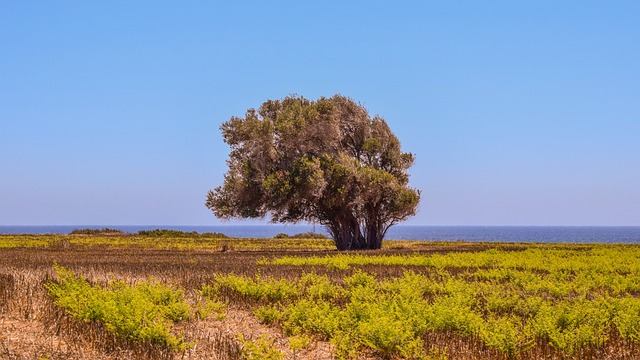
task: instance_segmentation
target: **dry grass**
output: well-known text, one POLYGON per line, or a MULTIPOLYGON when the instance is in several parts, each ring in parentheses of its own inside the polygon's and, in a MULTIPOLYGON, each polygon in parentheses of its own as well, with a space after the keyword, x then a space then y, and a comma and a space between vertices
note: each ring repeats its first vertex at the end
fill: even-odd
MULTIPOLYGON (((325 274, 338 283, 354 270, 329 270, 325 267, 306 267, 257 265, 258 260, 290 255, 301 256, 321 256, 338 252, 330 250, 317 250, 300 252, 300 248, 263 250, 258 247, 244 248, 232 247, 233 241, 226 242, 224 247, 186 250, 149 248, 132 246, 121 247, 76 245, 56 239, 55 246, 6 248, 0 250, 0 359, 242 359, 238 334, 243 334, 245 339, 257 339, 266 334, 287 359, 332 359, 332 345, 315 339, 309 347, 294 354, 290 348, 288 339, 279 328, 262 325, 252 314, 250 300, 222 294, 228 303, 225 320, 217 320, 212 317, 203 320, 193 319, 179 326, 186 341, 195 344, 184 352, 169 351, 149 344, 137 344, 116 338, 96 323, 84 323, 74 320, 53 304, 43 285, 55 278, 53 264, 56 263, 81 275, 94 284, 104 284, 113 279, 124 280, 131 283, 152 278, 161 282, 184 288, 190 301, 195 303, 198 297, 196 290, 209 283, 215 274, 231 274, 253 276, 259 273, 273 278, 296 279, 304 271, 325 274)), ((451 359, 501 359, 506 357, 493 349, 484 346, 476 339, 470 339, 451 333, 430 333, 425 339, 427 346, 447 355, 451 359)), ((444 244, 399 242, 375 253, 436 253, 454 251, 478 251, 493 247, 505 247, 514 251, 523 250, 523 246, 475 244, 444 244)), ((640 349, 637 344, 623 340, 613 333, 607 346, 590 348, 578 353, 575 358, 598 359, 640 359, 640 349)), ((547 343, 540 343, 518 358, 563 359, 562 355, 556 352, 547 343)), ((400 276, 405 268, 370 265, 359 268, 380 278, 400 276)), ((360 358, 372 358, 371 354, 362 353, 360 358)), ((420 272, 426 269, 411 268, 412 271, 420 272)))
MULTIPOLYGON (((288 339, 279 330, 262 325, 247 309, 229 301, 225 320, 215 320, 213 316, 203 320, 195 319, 182 325, 179 331, 184 333, 185 340, 195 345, 183 353, 170 352, 150 345, 129 343, 116 338, 96 323, 85 323, 74 320, 53 304, 43 285, 55 278, 53 264, 57 264, 80 274, 92 283, 104 284, 113 279, 124 280, 131 283, 152 278, 158 281, 184 288, 191 300, 196 301, 195 291, 210 281, 215 273, 232 273, 248 275, 269 271, 266 266, 256 266, 256 260, 284 254, 280 251, 251 251, 169 250, 164 249, 69 246, 25 248, 9 248, 0 250, 0 359, 156 359, 175 358, 198 359, 241 359, 238 334, 242 333, 245 339, 258 339, 265 333, 288 358, 293 358, 293 354, 288 347, 288 339)), ((331 359, 331 347, 326 343, 315 341, 310 348, 296 354, 296 359, 331 359)), ((279 267, 274 269, 275 274, 284 275, 292 270, 279 267)), ((316 255, 324 252, 312 252, 316 255)))

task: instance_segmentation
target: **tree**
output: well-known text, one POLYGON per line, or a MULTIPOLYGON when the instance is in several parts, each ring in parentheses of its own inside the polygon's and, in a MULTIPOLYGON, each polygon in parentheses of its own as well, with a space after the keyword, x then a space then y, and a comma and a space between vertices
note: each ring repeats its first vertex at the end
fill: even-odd
POLYGON ((311 101, 299 96, 290 96, 280 100, 268 100, 257 110, 249 108, 244 118, 234 117, 221 125, 222 136, 231 149, 223 184, 208 193, 206 205, 219 218, 263 218, 269 214, 272 222, 295 223, 303 221, 326 225, 339 250, 360 249, 379 249, 388 228, 415 214, 421 193, 408 185, 409 176, 407 172, 415 159, 411 153, 403 153, 398 139, 391 131, 384 119, 378 116, 371 117, 363 106, 344 96, 336 95, 311 101))

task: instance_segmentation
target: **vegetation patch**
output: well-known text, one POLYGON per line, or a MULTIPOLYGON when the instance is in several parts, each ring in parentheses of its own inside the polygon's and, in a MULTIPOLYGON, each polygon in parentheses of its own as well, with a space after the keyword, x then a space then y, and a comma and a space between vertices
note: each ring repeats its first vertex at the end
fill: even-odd
POLYGON ((383 358, 426 358, 433 355, 426 340, 437 334, 450 334, 479 342, 481 346, 507 358, 528 357, 533 350, 536 358, 546 346, 561 357, 584 357, 614 338, 631 344, 640 341, 640 247, 620 245, 570 249, 565 246, 532 247, 522 251, 505 251, 494 249, 488 251, 438 254, 384 255, 344 255, 301 257, 292 256, 258 261, 264 265, 325 266, 327 270, 345 272, 355 266, 411 267, 398 276, 382 276, 358 270, 340 281, 314 274, 306 274, 295 281, 260 277, 217 276, 215 280, 217 285, 254 300, 251 305, 255 314, 263 323, 279 325, 288 335, 295 336, 311 333, 334 344, 339 357, 348 358, 368 349, 383 358))
POLYGON ((176 237, 160 236, 147 236, 122 234, 113 236, 100 235, 90 236, 60 235, 0 235, 0 248, 23 248, 52 247, 57 248, 94 246, 99 247, 126 248, 145 248, 191 250, 205 249, 219 251, 230 251, 297 250, 305 251, 316 250, 328 250, 334 248, 333 242, 327 239, 291 238, 276 239, 262 238, 228 238, 221 236, 206 237, 204 233, 197 236, 180 236, 176 237))
POLYGON ((384 250, 348 253, 325 250, 333 246, 329 240, 291 239, 208 239, 126 236, 21 235, 0 237, 0 244, 12 245, 0 252, 0 309, 8 325, 0 331, 0 344, 7 358, 173 358, 210 359, 213 352, 229 359, 278 357, 311 358, 466 359, 636 359, 640 340, 640 245, 560 244, 504 244, 449 242, 392 242, 384 250), (61 264, 53 282, 51 263, 61 264), (224 252, 215 249, 224 241, 232 249, 224 252), (44 330, 32 333, 21 330, 39 325, 44 330), (15 337, 16 332, 32 334, 23 340, 15 337), (326 246, 319 251, 304 247, 314 245, 326 246))
POLYGON ((266 335, 264 335, 255 340, 246 340, 243 335, 239 333, 238 338, 241 344, 241 355, 243 359, 252 360, 279 360, 284 359, 284 354, 274 346, 273 341, 269 339, 266 335))
POLYGON ((122 234, 126 234, 122 231, 117 229, 106 228, 98 229, 88 228, 84 228, 86 229, 74 229, 69 233, 72 235, 101 235, 122 234))
POLYGON ((216 239, 221 238, 228 238, 228 236, 222 233, 212 232, 199 233, 195 231, 189 232, 180 231, 176 230, 160 229, 153 230, 144 230, 138 231, 137 235, 142 236, 153 237, 176 238, 212 238, 216 239))
POLYGON ((97 322, 103 324, 106 330, 122 338, 136 342, 146 342, 176 350, 183 350, 190 346, 182 340, 181 336, 173 334, 172 329, 174 324, 187 320, 191 317, 189 304, 185 300, 182 290, 151 281, 142 282, 135 285, 129 285, 120 281, 112 281, 104 288, 90 284, 84 278, 65 268, 56 266, 55 270, 60 280, 54 282, 50 282, 45 286, 56 305, 64 309, 72 317, 83 322, 97 322))
POLYGON ((272 238, 277 239, 327 239, 329 238, 325 235, 320 233, 310 232, 306 232, 302 233, 298 233, 293 235, 289 235, 285 233, 279 233, 272 238))

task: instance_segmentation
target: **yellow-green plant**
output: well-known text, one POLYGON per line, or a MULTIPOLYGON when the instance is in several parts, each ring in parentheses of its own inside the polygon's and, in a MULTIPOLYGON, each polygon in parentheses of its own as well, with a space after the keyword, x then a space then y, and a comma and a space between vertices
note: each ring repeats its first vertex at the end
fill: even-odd
MULTIPOLYGON (((345 269, 368 265, 403 267, 410 266, 421 273, 404 270, 403 275, 381 278, 357 269, 336 283, 316 274, 305 274, 296 281, 289 280, 292 296, 261 304, 254 312, 262 322, 279 325, 290 336, 311 333, 334 344, 338 358, 350 357, 364 350, 372 351, 383 357, 422 358, 432 356, 423 340, 428 333, 443 333, 473 339, 509 358, 514 358, 542 343, 548 344, 563 356, 574 356, 584 349, 602 346, 614 334, 628 341, 640 342, 640 300, 637 296, 640 288, 640 247, 632 245, 532 245, 513 251, 494 249, 477 252, 395 255, 347 254, 303 257, 291 256, 259 261, 264 265, 324 266, 330 271, 344 273, 345 269)), ((259 278, 233 281, 251 282, 254 295, 264 292, 279 281, 275 279, 264 280, 259 278)))
POLYGON ((284 354, 273 345, 273 340, 270 340, 266 334, 255 340, 246 340, 242 334, 238 334, 238 338, 242 346, 241 349, 241 354, 244 359, 251 360, 279 360, 284 358, 284 354))
POLYGON ((65 310, 70 316, 81 321, 90 322, 94 321, 103 324, 106 330, 128 340, 153 343, 172 349, 184 349, 189 346, 181 337, 172 333, 172 324, 189 319, 190 315, 190 308, 184 297, 182 290, 151 281, 142 282, 135 285, 131 285, 118 281, 113 281, 104 288, 92 285, 80 275, 59 266, 54 267, 60 280, 46 284, 49 293, 54 299, 55 304, 65 310))

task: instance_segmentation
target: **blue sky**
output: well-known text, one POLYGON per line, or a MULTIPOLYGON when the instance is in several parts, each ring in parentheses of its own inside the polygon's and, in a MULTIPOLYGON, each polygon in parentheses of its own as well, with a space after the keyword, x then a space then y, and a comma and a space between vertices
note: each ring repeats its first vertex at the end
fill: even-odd
POLYGON ((89 224, 220 225, 204 205, 207 191, 221 183, 228 151, 217 128, 222 122, 268 100, 296 93, 311 99, 341 93, 361 102, 373 113, 385 118, 405 149, 417 155, 410 183, 423 191, 419 213, 406 224, 421 225, 640 225, 640 1, 564 1, 384 2, 366 1, 280 2, 166 2, 0 1, 0 225, 89 224))

